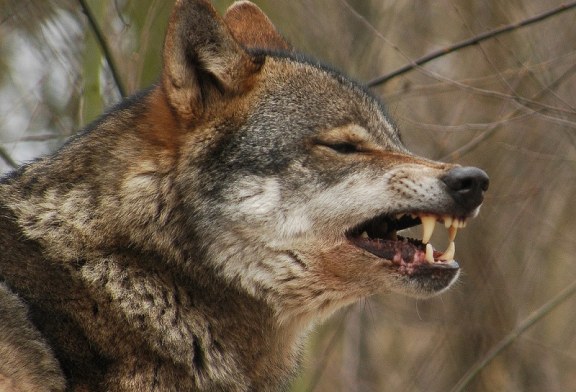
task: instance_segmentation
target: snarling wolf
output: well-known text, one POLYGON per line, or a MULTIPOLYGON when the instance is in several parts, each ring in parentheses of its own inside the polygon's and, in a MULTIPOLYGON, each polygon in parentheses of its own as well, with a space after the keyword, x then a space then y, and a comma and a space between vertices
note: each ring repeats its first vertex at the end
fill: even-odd
POLYGON ((489 179, 481 169, 437 162, 414 156, 403 145, 398 131, 379 102, 366 89, 337 72, 298 55, 256 6, 246 1, 235 2, 222 18, 205 0, 178 0, 168 25, 161 77, 156 85, 121 103, 73 138, 56 153, 28 164, 1 179, 0 187, 0 388, 4 391, 270 391, 286 389, 297 367, 301 343, 310 327, 339 308, 372 294, 393 291, 424 298, 443 292, 458 278, 459 266, 454 259, 454 236, 479 210, 489 179), (435 250, 429 240, 437 221, 448 229, 450 241, 445 252, 435 250), (422 223, 422 240, 404 238, 396 232, 422 223))

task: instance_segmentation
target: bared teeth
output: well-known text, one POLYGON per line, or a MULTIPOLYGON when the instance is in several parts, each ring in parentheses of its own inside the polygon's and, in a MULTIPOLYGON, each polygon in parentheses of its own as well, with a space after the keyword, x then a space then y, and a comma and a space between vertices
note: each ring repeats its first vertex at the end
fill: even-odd
POLYGON ((433 250, 432 244, 428 243, 426 245, 426 251, 425 256, 426 260, 430 263, 434 263, 433 250))
POLYGON ((455 218, 447 216, 443 216, 442 219, 446 228, 448 229, 452 227, 456 228, 457 229, 466 227, 467 221, 464 217, 464 219, 455 218))
POLYGON ((434 230, 436 222, 436 217, 428 215, 426 216, 424 215, 419 217, 422 223, 423 231, 422 238, 422 242, 425 244, 429 243, 429 242, 434 230))
MULTIPOLYGON (((425 260, 429 263, 434 263, 450 261, 454 260, 455 252, 455 240, 458 230, 466 227, 467 222, 467 218, 460 218, 453 216, 439 216, 431 214, 424 214, 403 213, 394 215, 399 220, 404 217, 409 216, 413 218, 419 218, 422 225, 422 242, 425 246, 425 260), (434 249, 430 241, 436 225, 436 221, 443 223, 448 232, 449 243, 447 248, 435 261, 434 256, 434 249)), ((396 233, 392 232, 386 239, 391 240, 397 240, 396 233)), ((361 233, 360 237, 366 239, 370 239, 369 234, 365 231, 361 233)))
POLYGON ((450 261, 454 259, 455 253, 455 245, 454 241, 450 241, 449 245, 445 252, 437 259, 439 260, 446 261, 450 261))
POLYGON ((459 228, 465 228, 466 226, 466 220, 464 219, 456 219, 458 218, 454 219, 452 223, 452 227, 459 228))
POLYGON ((458 229, 456 227, 450 226, 448 230, 449 234, 449 239, 452 243, 455 240, 457 232, 458 229))
POLYGON ((467 220, 449 216, 444 216, 438 217, 431 215, 420 215, 419 217, 422 223, 422 241, 426 246, 425 258, 430 263, 434 263, 433 248, 431 244, 429 243, 433 233, 437 219, 443 221, 444 225, 448 230, 449 244, 446 250, 442 255, 438 257, 437 261, 450 261, 454 259, 455 253, 455 240, 458 230, 465 227, 467 222, 467 220))

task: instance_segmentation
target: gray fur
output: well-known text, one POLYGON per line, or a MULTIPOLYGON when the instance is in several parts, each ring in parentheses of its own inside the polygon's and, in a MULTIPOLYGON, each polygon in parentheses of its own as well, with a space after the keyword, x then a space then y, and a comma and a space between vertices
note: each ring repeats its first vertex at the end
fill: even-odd
MULTIPOLYGON (((379 102, 358 85, 339 74, 289 54, 247 51, 241 27, 228 29, 207 2, 199 0, 177 1, 168 29, 161 83, 117 106, 54 153, 22 167, 0 181, 0 276, 5 283, 0 290, 0 380, 16 391, 273 391, 286 389, 298 366, 301 343, 310 328, 339 308, 368 295, 392 290, 426 298, 447 288, 458 275, 410 275, 395 268, 392 262, 369 254, 346 241, 344 234, 362 222, 380 214, 413 211, 470 216, 476 211, 463 209, 447 191, 442 178, 453 166, 412 156, 406 149, 379 102), (190 39, 199 30, 201 38, 190 39)), ((267 34, 246 34, 261 40, 288 47, 271 26, 267 34)), ((241 2, 242 8, 259 13, 249 2, 241 2)))
POLYGON ((42 336, 29 320, 26 305, 3 284, 0 284, 0 332, 0 390, 4 392, 28 392, 59 391, 64 389, 65 382, 58 363, 55 359, 51 349, 42 336))

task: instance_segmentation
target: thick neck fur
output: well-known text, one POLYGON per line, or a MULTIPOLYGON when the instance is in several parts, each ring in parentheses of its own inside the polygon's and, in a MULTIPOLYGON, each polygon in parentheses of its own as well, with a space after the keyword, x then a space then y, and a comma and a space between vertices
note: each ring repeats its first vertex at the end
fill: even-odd
MULTIPOLYGON (((24 167, 0 184, 0 195, 13 214, 24 237, 40 244, 43 256, 39 262, 57 266, 61 280, 72 282, 69 297, 82 296, 72 306, 61 300, 54 308, 75 320, 83 335, 99 345, 96 350, 103 358, 114 358, 105 366, 125 368, 126 379, 115 380, 115 384, 138 389, 150 380, 132 378, 131 370, 154 367, 160 381, 169 384, 170 379, 162 380, 163 367, 167 378, 173 377, 175 367, 181 369, 183 386, 189 381, 191 389, 272 390, 286 383, 296 366, 302 326, 291 323, 278 323, 275 310, 268 303, 240 289, 240 285, 216 275, 207 263, 201 235, 194 231, 191 220, 200 219, 182 205, 182 196, 173 181, 177 173, 166 169, 166 161, 179 159, 174 153, 163 156, 145 152, 148 147, 136 133, 121 139, 110 128, 130 129, 131 118, 116 116, 110 120, 105 119, 93 130, 70 142, 57 154, 24 167), (103 132, 108 145, 106 156, 87 156, 80 148, 103 140, 103 132), (108 121, 125 121, 124 127, 109 127, 108 121), (229 385, 211 385, 214 379, 230 381, 229 385), (182 233, 182 227, 190 227, 190 232, 182 233)), ((61 360, 66 367, 80 366, 60 351, 61 360)), ((64 284, 56 295, 45 288, 45 297, 60 296, 66 289, 64 284)), ((57 336, 48 338, 54 342, 64 339, 57 336)), ((15 281, 12 288, 18 292, 19 283, 15 281)))

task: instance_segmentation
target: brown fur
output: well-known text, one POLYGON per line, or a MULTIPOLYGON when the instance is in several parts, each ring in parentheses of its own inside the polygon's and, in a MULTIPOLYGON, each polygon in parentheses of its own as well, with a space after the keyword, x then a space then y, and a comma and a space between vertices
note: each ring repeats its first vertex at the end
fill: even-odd
POLYGON ((292 49, 289 43, 281 36, 267 16, 260 11, 254 4, 247 1, 236 1, 228 10, 224 18, 226 24, 235 40, 247 48, 252 48, 282 51, 291 51, 292 49))
MULTIPOLYGON (((178 0, 167 30, 160 83, 120 104, 53 154, 21 167, 0 181, 0 336, 0 387, 12 391, 274 391, 286 389, 298 366, 301 344, 309 329, 337 309, 368 295, 392 290, 425 298, 447 289, 459 273, 455 262, 394 261, 370 252, 350 239, 356 227, 377 217, 415 213, 466 218, 476 214, 488 181, 482 171, 426 160, 409 153, 378 101, 360 86, 340 74, 295 55, 265 15, 248 1, 234 5, 223 20, 205 0, 178 0)), ((397 247, 403 243, 388 238, 397 247)))

